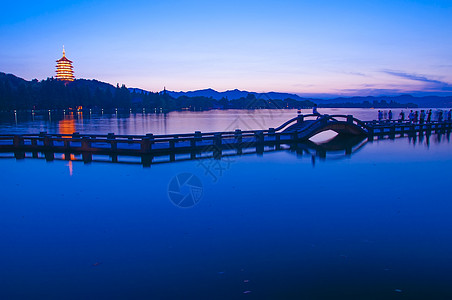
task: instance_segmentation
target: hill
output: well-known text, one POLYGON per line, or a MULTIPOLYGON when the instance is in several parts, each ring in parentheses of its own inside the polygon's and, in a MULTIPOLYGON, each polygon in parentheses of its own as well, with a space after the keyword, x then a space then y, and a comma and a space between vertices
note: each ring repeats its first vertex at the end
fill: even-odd
POLYGON ((220 92, 210 89, 185 92, 164 91, 156 93, 134 88, 128 88, 124 86, 116 86, 103 82, 95 80, 78 79, 72 82, 66 83, 50 78, 39 81, 35 79, 28 81, 11 74, 0 73, 0 110, 11 110, 18 109, 22 110, 37 109, 63 109, 79 107, 88 108, 122 108, 126 109, 135 108, 160 109, 164 111, 183 110, 233 109, 292 108, 309 108, 316 104, 320 107, 419 107, 452 107, 452 96, 446 97, 431 96, 417 97, 410 95, 405 95, 386 97, 339 97, 332 99, 324 99, 304 98, 295 94, 274 92, 260 93, 237 90, 231 90, 220 92))

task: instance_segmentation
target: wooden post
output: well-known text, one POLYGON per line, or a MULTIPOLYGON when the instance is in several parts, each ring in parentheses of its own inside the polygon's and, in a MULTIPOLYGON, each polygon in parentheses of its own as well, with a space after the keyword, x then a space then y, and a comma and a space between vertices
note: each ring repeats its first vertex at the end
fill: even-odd
POLYGON ((111 143, 110 144, 110 148, 112 152, 113 151, 116 152, 117 150, 117 145, 116 138, 114 133, 108 133, 107 136, 107 142, 111 143))
POLYGON ((141 144, 141 152, 144 153, 150 153, 151 147, 151 141, 149 137, 143 137, 140 144, 141 144))
POLYGON ((260 145, 263 145, 264 143, 264 136, 263 131, 256 131, 255 134, 256 143, 260 145))
POLYGON ((264 136, 263 131, 256 131, 254 134, 255 138, 256 148, 256 153, 260 155, 263 154, 264 150, 264 136))
POLYGON ((393 124, 390 125, 390 130, 389 137, 392 139, 396 138, 395 137, 395 125, 393 124))
POLYGON ((236 129, 235 131, 235 135, 236 143, 240 143, 238 144, 242 143, 242 131, 240 129, 236 129))
POLYGON ((276 133, 275 136, 275 148, 276 150, 280 150, 281 148, 280 137, 281 139, 280 133, 276 133))
POLYGON ((169 141, 169 147, 171 151, 174 151, 175 147, 175 142, 176 144, 177 137, 174 137, 173 139, 169 141))
POLYGON ((24 145, 24 140, 22 136, 18 135, 14 135, 13 140, 13 142, 14 148, 18 148, 24 145))
POLYGON ((82 139, 81 143, 81 147, 82 151, 90 151, 91 145, 90 145, 91 143, 89 139, 89 137, 85 136, 82 139))
POLYGON ((222 137, 221 133, 215 133, 214 136, 214 143, 213 141, 214 146, 220 148, 222 145, 222 137))
POLYGON ((49 148, 53 146, 53 140, 49 137, 51 136, 45 135, 44 138, 44 146, 45 148, 49 148))
POLYGON ((194 145, 196 148, 197 142, 201 141, 202 137, 202 135, 201 131, 195 131, 194 138, 194 145))
POLYGON ((268 139, 274 141, 275 139, 275 129, 273 128, 269 128, 268 135, 269 138, 271 139, 268 139))

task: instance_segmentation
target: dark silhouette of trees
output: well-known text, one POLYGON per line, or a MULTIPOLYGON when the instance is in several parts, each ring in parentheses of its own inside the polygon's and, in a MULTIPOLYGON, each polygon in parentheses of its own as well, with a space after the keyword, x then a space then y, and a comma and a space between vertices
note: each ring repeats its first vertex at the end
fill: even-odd
MULTIPOLYGON (((232 109, 291 109, 312 108, 315 103, 310 100, 297 100, 289 98, 283 99, 270 99, 264 93, 262 96, 250 93, 246 97, 230 100, 224 98, 217 100, 210 97, 198 96, 194 97, 182 96, 175 98, 165 91, 157 93, 134 89, 130 90, 124 85, 117 84, 116 87, 96 80, 89 80, 79 79, 72 82, 65 83, 52 78, 40 81, 36 80, 27 81, 10 74, 0 73, 0 110, 28 110, 65 109, 81 107, 89 109, 140 109, 169 111, 182 109, 187 110, 232 109)), ((320 107, 416 107, 415 103, 400 104, 392 100, 389 102, 383 99, 378 100, 368 97, 360 103, 354 102, 345 102, 346 98, 337 98, 342 102, 332 101, 328 103, 319 104, 320 107)))

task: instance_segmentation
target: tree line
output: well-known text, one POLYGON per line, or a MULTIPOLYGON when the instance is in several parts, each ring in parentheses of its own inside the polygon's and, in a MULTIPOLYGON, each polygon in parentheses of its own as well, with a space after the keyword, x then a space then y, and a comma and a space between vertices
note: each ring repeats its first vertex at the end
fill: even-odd
MULTIPOLYGON (((315 103, 310 100, 297 100, 289 98, 283 99, 274 99, 266 98, 265 94, 257 97, 252 93, 238 99, 230 99, 224 98, 217 100, 210 97, 198 96, 194 97, 182 96, 175 98, 165 92, 151 92, 135 89, 129 89, 124 85, 118 85, 114 86, 100 81, 80 79, 67 83, 51 78, 42 81, 34 80, 28 81, 10 74, 0 73, 0 111, 23 110, 72 109, 80 107, 87 109, 142 109, 170 111, 177 110, 192 110, 196 111, 214 109, 298 109, 314 107, 315 103)), ((365 101, 358 103, 345 102, 341 103, 321 103, 318 107, 373 107, 378 108, 401 107, 418 107, 414 103, 402 104, 393 101, 387 102, 374 100, 373 102, 365 101)))
POLYGON ((27 81, 10 74, 0 73, 0 110, 6 111, 11 110, 29 110, 64 109, 81 107, 85 108, 120 109, 134 109, 138 108, 155 109, 161 109, 165 111, 180 110, 237 109, 282 108, 302 108, 311 107, 315 104, 309 100, 299 101, 292 99, 259 99, 253 94, 237 99, 229 100, 225 98, 218 100, 206 97, 192 97, 182 96, 175 99, 165 92, 151 92, 130 90, 124 85, 113 86, 109 84, 93 80, 80 79, 67 83, 51 78, 41 81, 35 80, 27 81))

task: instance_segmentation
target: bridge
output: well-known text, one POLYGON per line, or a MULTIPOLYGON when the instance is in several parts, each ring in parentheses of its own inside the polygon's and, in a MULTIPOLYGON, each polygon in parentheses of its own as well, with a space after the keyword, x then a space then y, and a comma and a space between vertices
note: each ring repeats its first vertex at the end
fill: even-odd
MULTIPOLYGON (((450 132, 452 123, 448 121, 443 122, 413 123, 406 121, 362 121, 350 115, 322 115, 311 114, 307 115, 299 115, 276 128, 244 131, 240 130, 221 132, 199 132, 181 134, 159 135, 148 134, 144 135, 116 135, 112 133, 104 135, 82 134, 76 132, 72 134, 54 134, 43 132, 36 134, 0 134, 0 152, 14 152, 14 156, 18 159, 26 158, 28 154, 37 159, 42 153, 47 160, 51 160, 55 157, 55 153, 62 153, 66 159, 79 154, 84 162, 91 162, 94 155, 108 155, 112 162, 118 162, 118 156, 139 156, 145 166, 155 162, 158 157, 168 157, 170 161, 176 161, 176 156, 188 155, 189 159, 204 158, 206 153, 216 158, 229 154, 240 155, 251 152, 260 154, 269 149, 279 150, 293 147, 297 144, 310 143, 309 139, 319 133, 330 130, 336 132, 341 142, 336 143, 336 147, 341 148, 341 144, 347 145, 346 140, 364 140, 371 141, 375 138, 394 138, 398 136, 450 132)), ((347 154, 352 152, 352 146, 346 146, 344 150, 347 154)))

